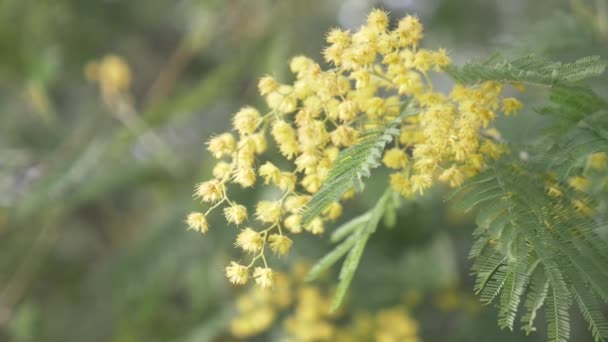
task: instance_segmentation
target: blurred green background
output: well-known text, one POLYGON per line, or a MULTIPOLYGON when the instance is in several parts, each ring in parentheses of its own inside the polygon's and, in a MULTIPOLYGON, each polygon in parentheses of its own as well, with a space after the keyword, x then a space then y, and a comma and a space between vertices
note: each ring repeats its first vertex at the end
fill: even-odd
MULTIPOLYGON (((425 46, 448 48, 457 64, 497 52, 512 56, 532 52, 565 61, 591 54, 606 56, 608 1, 506 0, 388 0, 308 1, 286 0, 173 0, 155 1, 1 0, 0 5, 0 341, 234 341, 225 328, 231 316, 234 298, 240 292, 225 281, 222 268, 238 253, 232 246, 233 228, 221 227, 221 220, 212 218, 210 231, 205 237, 187 231, 183 219, 197 204, 191 196, 194 183, 209 178, 213 163, 203 144, 210 135, 228 130, 231 115, 246 103, 263 107, 256 88, 258 78, 268 73, 288 82, 287 61, 294 55, 305 54, 320 61, 325 32, 332 26, 359 27, 370 8, 378 6, 389 10, 394 19, 409 13, 418 14, 426 29, 425 46), (131 67, 131 84, 117 99, 104 96, 96 83, 87 81, 84 66, 109 54, 120 56, 131 67)), ((494 308, 479 306, 473 294, 467 257, 473 225, 471 219, 449 210, 444 201, 445 189, 437 189, 433 194, 402 206, 397 229, 377 231, 368 247, 352 288, 350 306, 373 309, 398 302, 408 290, 423 294, 423 301, 411 312, 420 325, 420 338, 425 341, 463 341, 545 341, 542 319, 539 331, 531 337, 498 329, 494 308)), ((518 118, 500 123, 506 137, 520 141, 533 138, 546 120, 533 112, 534 103, 543 102, 544 91, 532 90, 525 94, 526 109, 518 118)), ((314 260, 330 247, 325 238, 297 237, 291 257, 281 263, 304 258, 314 260)), ((377 199, 373 189, 349 204, 347 214, 358 213, 377 199)), ((574 315, 572 342, 592 339, 580 317, 574 315)), ((604 77, 595 86, 600 94, 607 94, 604 77)), ((387 179, 379 173, 370 182, 382 185, 387 179)), ((250 205, 260 194, 238 200, 250 205)), ((269 341, 272 335, 262 335, 250 340, 269 341)))

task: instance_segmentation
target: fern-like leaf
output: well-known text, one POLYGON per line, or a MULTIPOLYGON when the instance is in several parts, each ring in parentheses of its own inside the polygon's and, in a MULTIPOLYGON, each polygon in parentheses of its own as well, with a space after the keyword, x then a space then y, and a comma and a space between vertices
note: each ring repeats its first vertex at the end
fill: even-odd
POLYGON ((369 177, 370 171, 380 165, 379 161, 386 145, 392 141, 394 137, 400 131, 395 127, 401 120, 396 120, 381 131, 370 132, 363 137, 359 143, 346 149, 341 151, 333 166, 319 191, 315 193, 305 207, 303 214, 302 223, 306 224, 316 217, 332 203, 340 199, 344 193, 354 187, 361 191, 364 185, 363 179, 369 177))
POLYGON ((530 280, 530 287, 527 298, 524 305, 526 312, 523 316, 522 314, 521 323, 523 324, 522 329, 528 334, 535 331, 534 322, 536 318, 538 310, 542 307, 546 299, 549 287, 549 282, 543 270, 541 270, 536 272, 534 277, 530 280))
POLYGON ((390 200, 394 195, 392 190, 387 189, 374 207, 364 214, 346 223, 335 231, 333 238, 334 242, 347 238, 312 267, 307 275, 306 280, 311 281, 315 279, 322 273, 338 261, 341 257, 346 256, 339 275, 339 283, 335 293, 331 308, 332 311, 336 310, 341 304, 353 278, 368 240, 375 231, 382 218, 385 214, 387 210, 395 210, 390 200))
POLYGON ((570 294, 563 279, 555 278, 550 282, 551 284, 547 296, 545 313, 548 325, 548 336, 550 341, 555 342, 567 342, 570 335, 570 324, 568 311, 571 303, 570 294))
POLYGON ((530 55, 510 61, 500 57, 495 56, 481 63, 468 63, 461 67, 451 66, 447 67, 446 70, 454 80, 462 84, 470 85, 479 83, 485 81, 518 82, 549 86, 562 84, 566 85, 571 84, 590 77, 599 75, 605 70, 607 63, 598 56, 593 56, 582 58, 572 63, 564 64, 557 62, 552 62, 539 57, 530 55))
POLYGON ((590 291, 580 292, 576 287, 572 287, 571 289, 579 309, 587 322, 595 342, 605 342, 608 338, 608 321, 602 311, 601 305, 598 304, 602 302, 590 291))
POLYGON ((480 209, 477 219, 478 227, 475 233, 476 241, 469 255, 474 259, 472 270, 476 277, 475 289, 484 303, 491 303, 499 296, 499 325, 503 328, 513 329, 519 305, 523 297, 527 294, 524 306, 526 311, 521 320, 527 333, 534 330, 533 323, 539 308, 544 305, 548 324, 550 341, 566 341, 569 336, 569 308, 575 298, 593 334, 602 338, 608 321, 597 308, 607 295, 605 285, 608 281, 605 267, 608 254, 608 244, 597 236, 597 230, 603 223, 584 216, 577 212, 566 198, 552 198, 545 193, 543 178, 547 170, 534 163, 524 164, 516 160, 507 159, 474 178, 469 184, 462 187, 454 199, 462 209, 480 209))

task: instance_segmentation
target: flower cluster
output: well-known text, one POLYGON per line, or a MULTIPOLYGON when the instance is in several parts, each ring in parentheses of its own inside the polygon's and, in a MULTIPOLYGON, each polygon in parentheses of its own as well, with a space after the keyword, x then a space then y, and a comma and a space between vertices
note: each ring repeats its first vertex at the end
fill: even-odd
POLYGON ((417 324, 409 315, 405 305, 401 305, 381 310, 375 313, 363 312, 357 312, 352 317, 339 313, 329 313, 331 294, 319 287, 303 284, 303 278, 309 268, 304 263, 297 263, 290 275, 282 274, 277 272, 274 286, 272 290, 256 287, 251 289, 238 297, 236 301, 237 314, 230 322, 230 331, 233 336, 243 339, 249 338, 266 332, 275 326, 282 326, 286 336, 285 341, 299 342, 348 341, 394 341, 415 342, 419 341, 417 324), (289 313, 280 319, 282 313, 289 313))
POLYGON ((243 107, 233 116, 233 131, 215 136, 208 142, 208 149, 219 161, 213 170, 214 178, 196 185, 195 196, 210 206, 206 211, 189 214, 187 221, 190 228, 204 233, 208 230, 206 216, 221 205, 226 221, 231 224, 244 225, 237 237, 235 245, 251 257, 251 263, 244 265, 232 261, 226 269, 227 278, 234 284, 245 284, 252 276, 260 287, 269 287, 273 282, 273 272, 266 262, 265 252, 269 250, 279 256, 288 254, 293 242, 288 235, 305 231, 315 234, 324 233, 326 222, 337 219, 342 213, 342 205, 337 201, 306 225, 302 225, 302 210, 312 195, 319 190, 340 151, 357 143, 367 131, 384 128, 390 121, 401 120, 401 135, 396 143, 384 152, 383 163, 395 172, 390 176, 390 185, 405 197, 424 192, 437 179, 455 187, 485 167, 487 158, 496 159, 506 150, 500 145, 500 134, 490 126, 500 111, 507 115, 514 114, 523 107, 517 99, 501 97, 503 86, 495 82, 487 82, 471 87, 456 85, 448 96, 434 90, 429 73, 440 71, 452 62, 445 49, 431 50, 419 47, 424 28, 415 16, 405 16, 391 30, 387 13, 377 8, 370 13, 365 24, 356 33, 334 28, 327 35, 328 46, 324 51, 325 61, 333 66, 326 70, 309 58, 302 56, 293 57, 289 65, 295 77, 293 84, 283 84, 269 76, 263 77, 258 84, 260 93, 265 99, 269 110, 264 113, 253 107, 243 107), (230 184, 248 188, 259 182, 276 188, 282 193, 277 198, 258 202, 252 216, 249 209, 231 199, 227 191, 230 184), (278 165, 260 158, 267 149, 269 135, 273 138, 279 153, 288 162, 278 165), (253 215, 259 227, 248 222, 253 215))
POLYGON ((600 192, 608 190, 608 176, 606 172, 608 169, 608 158, 605 152, 598 152, 587 155, 586 162, 580 174, 570 176, 567 180, 567 184, 560 184, 555 175, 551 174, 547 175, 547 179, 545 182, 545 188, 549 196, 559 199, 567 200, 572 207, 580 214, 584 216, 594 216, 597 212, 596 204, 592 198, 600 192))

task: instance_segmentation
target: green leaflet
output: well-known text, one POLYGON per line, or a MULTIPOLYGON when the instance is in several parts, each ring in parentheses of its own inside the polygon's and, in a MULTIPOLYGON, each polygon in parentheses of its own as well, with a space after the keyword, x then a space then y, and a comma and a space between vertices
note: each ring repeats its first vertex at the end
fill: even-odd
POLYGON ((544 115, 551 115, 556 116, 561 119, 567 124, 581 120, 590 115, 602 109, 608 109, 608 104, 604 100, 597 95, 594 91, 587 87, 578 85, 557 85, 552 87, 549 96, 552 105, 539 108, 535 111, 544 115))
POLYGON ((547 295, 549 284, 547 277, 543 271, 537 271, 531 280, 528 294, 524 306, 526 313, 522 315, 521 322, 523 324, 522 329, 528 334, 537 330, 534 326, 534 321, 538 311, 543 305, 547 295))
POLYGON ((468 63, 461 67, 449 66, 445 70, 456 82, 468 85, 476 84, 485 81, 518 82, 540 85, 568 85, 590 77, 600 75, 606 67, 607 63, 598 56, 592 56, 579 59, 572 63, 563 64, 559 62, 552 62, 537 56, 530 55, 509 61, 497 55, 481 63, 468 63))
POLYGON ((344 193, 354 187, 361 191, 364 185, 363 179, 369 177, 371 170, 379 166, 379 161, 386 146, 399 131, 396 127, 401 121, 401 117, 388 125, 384 130, 369 133, 357 144, 341 151, 333 166, 319 191, 314 194, 304 209, 302 223, 305 225, 317 216, 332 203, 340 199, 344 193))
POLYGON ((341 257, 346 256, 339 275, 339 283, 332 303, 331 310, 336 310, 341 304, 353 278, 364 250, 367 242, 376 229, 381 219, 385 216, 387 211, 394 211, 396 207, 393 200, 394 192, 388 188, 372 209, 362 215, 357 217, 337 228, 332 236, 332 241, 336 242, 345 239, 336 247, 315 264, 306 277, 307 281, 315 280, 321 273, 327 270, 337 262, 341 257))

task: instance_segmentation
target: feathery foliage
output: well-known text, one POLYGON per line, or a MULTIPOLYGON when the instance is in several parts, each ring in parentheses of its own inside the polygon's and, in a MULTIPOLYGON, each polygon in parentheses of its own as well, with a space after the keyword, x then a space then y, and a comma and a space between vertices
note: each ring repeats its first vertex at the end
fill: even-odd
POLYGON ((565 64, 558 62, 552 62, 537 56, 531 55, 515 59, 510 61, 498 55, 496 55, 480 63, 468 63, 461 67, 453 66, 446 67, 446 71, 453 79, 462 84, 475 84, 484 81, 518 82, 542 85, 570 85, 584 79, 602 74, 608 64, 598 56, 591 56, 579 59, 574 62, 565 64))
POLYGON ((520 82, 551 87, 549 97, 551 105, 536 109, 539 113, 556 117, 557 122, 530 146, 523 148, 519 158, 506 157, 469 181, 455 193, 457 209, 477 211, 475 241, 468 256, 474 260, 472 270, 476 277, 475 290, 486 304, 498 301, 500 327, 512 330, 523 298, 522 329, 529 333, 535 330, 534 323, 539 309, 544 306, 548 327, 548 336, 551 341, 567 341, 570 335, 569 309, 575 302, 587 322, 595 341, 605 341, 608 337, 608 319, 600 308, 608 302, 608 272, 605 267, 608 263, 608 241, 602 240, 600 232, 606 227, 605 214, 595 213, 593 207, 602 208, 596 195, 605 192, 601 186, 592 191, 576 191, 567 185, 570 178, 582 174, 587 168, 588 158, 592 153, 608 152, 608 126, 607 103, 589 88, 578 83, 581 79, 602 74, 607 64, 598 57, 587 57, 568 64, 554 63, 538 57, 528 56, 510 61, 495 56, 484 62, 468 64, 462 67, 449 67, 447 71, 458 83, 475 84, 483 81, 520 82))
POLYGON ((315 264, 309 272, 306 279, 310 281, 314 280, 336 263, 341 258, 346 254, 339 276, 340 281, 333 299, 331 309, 333 311, 339 307, 343 300, 353 278, 366 245, 370 237, 376 230, 382 218, 386 215, 388 211, 395 211, 394 199, 394 193, 389 187, 373 208, 367 212, 347 222, 335 230, 331 238, 332 242, 337 242, 344 240, 336 247, 315 264))
POLYGON ((569 334, 569 309, 574 300, 581 302, 584 297, 587 301, 579 305, 597 342, 608 338, 607 321, 598 308, 601 302, 608 302, 608 292, 605 286, 608 282, 608 273, 604 267, 608 262, 608 243, 600 239, 597 232, 606 223, 581 213, 574 208, 572 202, 577 194, 566 193, 561 197, 552 197, 547 195, 544 188, 544 173, 534 163, 522 163, 516 160, 505 160, 481 174, 457 192, 459 208, 466 210, 476 209, 480 212, 477 217, 478 228, 475 233, 477 240, 469 255, 474 261, 472 269, 476 276, 475 290, 484 302, 491 303, 499 296, 499 326, 512 330, 522 297, 526 294, 522 322, 527 332, 533 331, 536 312, 544 303, 551 341, 567 341, 569 334))
POLYGON ((303 213, 303 224, 308 223, 317 216, 333 202, 337 201, 344 193, 354 187, 359 191, 363 190, 364 184, 363 179, 370 176, 370 171, 380 165, 379 161, 387 144, 391 142, 395 135, 399 134, 399 130, 395 127, 401 122, 400 118, 388 124, 383 130, 371 131, 361 137, 360 142, 353 146, 341 151, 333 166, 319 191, 315 193, 306 206, 303 213))

